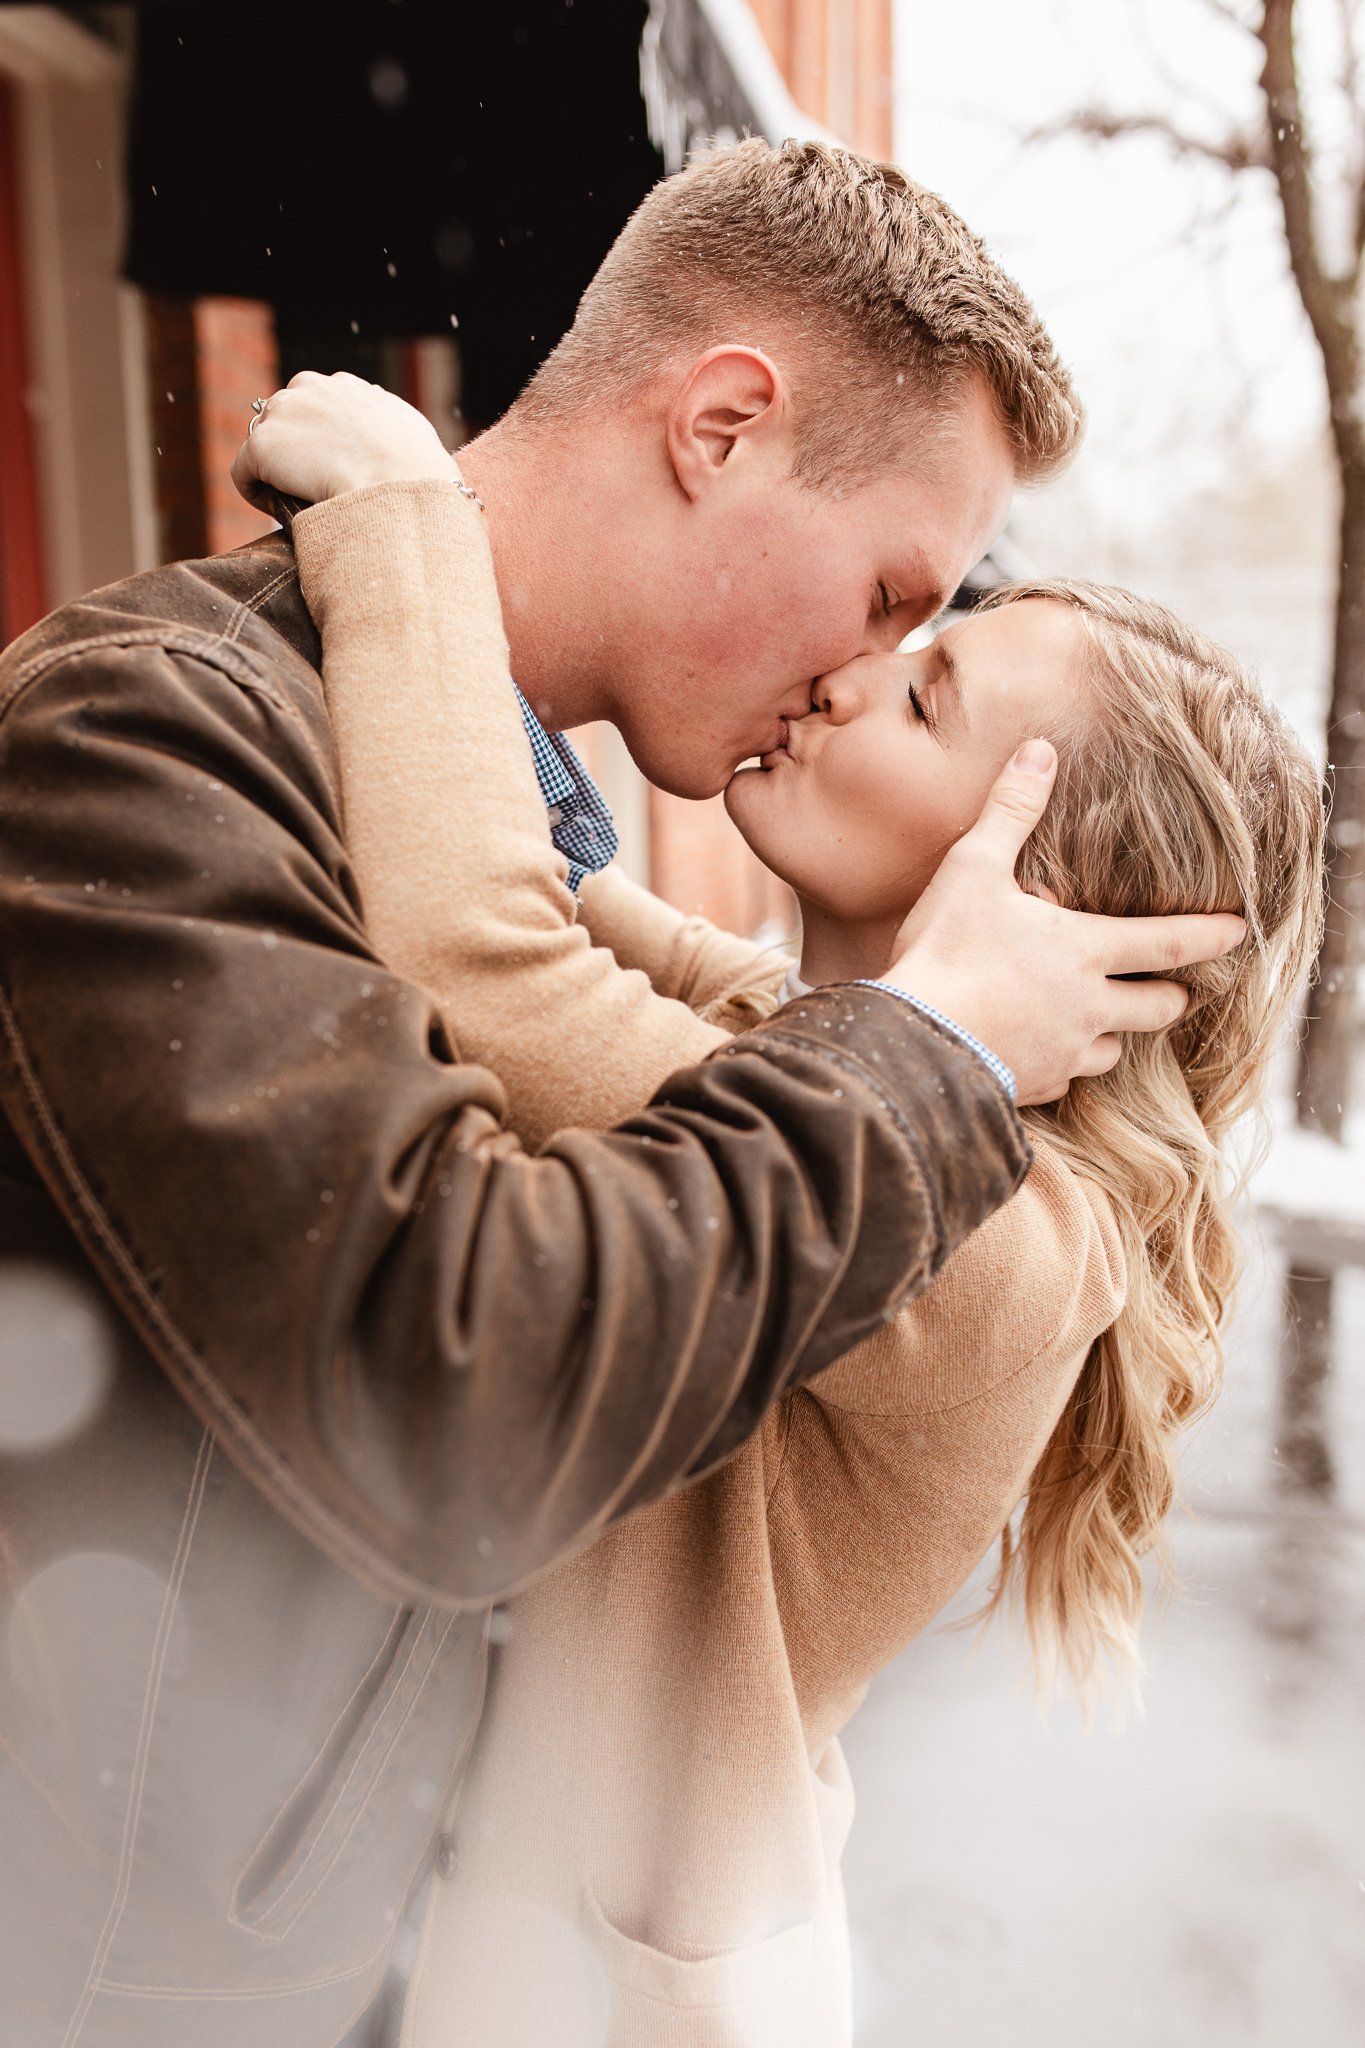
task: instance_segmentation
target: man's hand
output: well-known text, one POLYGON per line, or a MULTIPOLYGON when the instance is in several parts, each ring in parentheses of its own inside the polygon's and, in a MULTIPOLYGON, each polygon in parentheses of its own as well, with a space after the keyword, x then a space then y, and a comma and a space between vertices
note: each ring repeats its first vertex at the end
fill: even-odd
POLYGON ((460 470, 425 417, 394 394, 342 371, 329 376, 304 370, 268 399, 266 408, 240 446, 232 468, 233 483, 247 500, 270 511, 270 492, 282 493, 311 504, 380 483, 435 479, 460 482, 460 470))
POLYGON ((1074 1077, 1106 1072, 1121 1056, 1121 1034, 1165 1029, 1181 1017, 1188 998, 1181 985, 1162 978, 1130 981, 1113 977, 1160 974, 1225 954, 1246 935, 1242 918, 1226 914, 1113 919, 1065 910, 1022 891, 1013 877, 1018 854, 1045 809, 1056 776, 1056 753, 1047 741, 1027 741, 998 777, 978 822, 949 853, 900 932, 894 964, 883 978, 931 1005, 975 1036, 1007 1063, 1015 1077, 1021 1106, 1059 1099, 1074 1077))

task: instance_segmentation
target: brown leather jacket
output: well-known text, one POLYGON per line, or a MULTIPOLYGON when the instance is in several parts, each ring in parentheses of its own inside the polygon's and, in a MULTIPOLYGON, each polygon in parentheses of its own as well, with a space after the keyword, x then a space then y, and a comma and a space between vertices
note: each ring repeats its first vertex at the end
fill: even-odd
POLYGON ((624 1132, 564 1135, 532 1159, 499 1126, 499 1083, 459 1058, 458 1025, 374 957, 347 862, 313 635, 285 540, 277 537, 227 557, 164 569, 62 609, 0 658, 0 1501, 5 1581, 0 1666, 0 2043, 6 2048, 327 2047, 372 1996, 406 1894, 448 1812, 482 1699, 486 1607, 639 1503, 712 1466, 745 1438, 771 1399, 857 1342, 1013 1191, 1028 1163, 1019 1121, 979 1062, 888 995, 844 988, 803 1000, 668 1087, 624 1132))

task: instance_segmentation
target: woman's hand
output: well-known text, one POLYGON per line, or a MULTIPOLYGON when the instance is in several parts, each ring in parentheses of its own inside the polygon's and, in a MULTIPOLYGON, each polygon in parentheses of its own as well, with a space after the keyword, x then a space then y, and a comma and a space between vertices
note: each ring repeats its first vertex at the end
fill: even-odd
POLYGON ((234 485, 247 500, 269 512, 271 493, 280 493, 311 504, 380 483, 434 479, 460 482, 459 468, 424 415, 387 390, 342 371, 328 376, 306 370, 295 375, 284 389, 274 393, 238 450, 232 470, 234 485))

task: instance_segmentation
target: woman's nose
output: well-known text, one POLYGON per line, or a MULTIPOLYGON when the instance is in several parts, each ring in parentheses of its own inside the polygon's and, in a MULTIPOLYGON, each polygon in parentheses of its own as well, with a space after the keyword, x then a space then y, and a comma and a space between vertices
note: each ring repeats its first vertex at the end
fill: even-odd
POLYGON ((858 664, 854 661, 817 679, 812 690, 812 707, 833 723, 841 724, 857 714, 862 694, 856 671, 858 664))

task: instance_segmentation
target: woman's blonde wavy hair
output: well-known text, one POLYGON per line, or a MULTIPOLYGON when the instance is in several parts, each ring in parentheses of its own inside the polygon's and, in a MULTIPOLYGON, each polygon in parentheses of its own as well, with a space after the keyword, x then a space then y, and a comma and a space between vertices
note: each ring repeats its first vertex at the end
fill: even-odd
POLYGON ((1065 580, 1004 586, 984 600, 990 609, 1039 598, 1071 607, 1085 631, 1082 712, 1072 733, 1057 735, 1060 766, 1053 798, 1019 862, 1020 882, 1069 906, 1118 916, 1235 909, 1248 919, 1249 938, 1228 957, 1181 973, 1191 998, 1182 1020, 1164 1033, 1133 1037, 1110 1073, 1075 1081, 1061 1103, 1025 1112, 1025 1121, 1109 1196, 1127 1257, 1128 1289, 1122 1314, 1097 1342, 1033 1475, 1019 1517, 1002 1535, 999 1567, 983 1615, 1021 1601, 1043 1691, 1065 1675, 1087 1703, 1103 1690, 1108 1670, 1134 1675, 1144 1556, 1153 1552, 1170 1575, 1161 1529, 1173 1497, 1176 1437, 1215 1399, 1222 1377, 1221 1332, 1239 1265, 1223 1146, 1234 1126, 1258 1104, 1269 1064, 1312 968, 1321 931, 1323 811, 1319 776, 1307 752, 1232 655, 1161 607, 1120 590, 1065 580))

